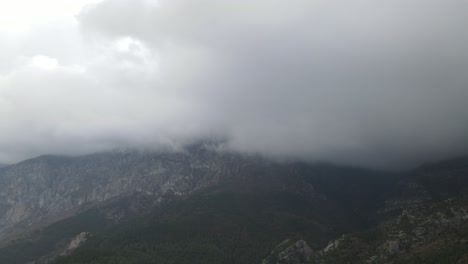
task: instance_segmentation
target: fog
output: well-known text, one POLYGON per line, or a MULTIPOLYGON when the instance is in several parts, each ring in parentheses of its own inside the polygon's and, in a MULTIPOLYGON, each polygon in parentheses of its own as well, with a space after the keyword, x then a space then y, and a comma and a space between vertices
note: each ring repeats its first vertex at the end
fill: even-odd
POLYGON ((400 168, 468 153, 468 2, 452 0, 385 0, 381 1, 361 0, 332 1, 320 0, 159 0, 117 0, 31 1, 23 0, 16 4, 0 2, 0 159, 0 163, 9 163, 43 154, 81 154, 125 147, 157 149, 169 147, 179 148, 200 140, 222 142, 221 149, 260 154, 273 158, 321 161, 382 168, 400 168))

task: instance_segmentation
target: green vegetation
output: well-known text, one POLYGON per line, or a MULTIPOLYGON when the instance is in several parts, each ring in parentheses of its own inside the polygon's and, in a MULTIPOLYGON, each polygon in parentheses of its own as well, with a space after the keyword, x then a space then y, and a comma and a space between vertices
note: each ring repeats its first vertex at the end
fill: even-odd
POLYGON ((43 229, 38 230, 26 236, 21 237, 13 241, 7 246, 3 248, 0 248, 0 263, 26 263, 24 262, 35 260, 49 253, 53 252, 59 248, 63 248, 68 243, 70 239, 84 230, 95 233, 97 233, 104 229, 109 224, 106 220, 104 216, 100 213, 98 209, 91 209, 75 217, 72 217, 49 226, 43 229))
POLYGON ((272 248, 286 237, 295 238, 299 237, 306 238, 313 245, 318 246, 334 236, 322 221, 320 215, 309 201, 300 196, 288 194, 254 194, 224 193, 222 194, 200 195, 188 200, 177 202, 158 211, 149 216, 130 222, 101 235, 97 235, 91 239, 70 256, 59 259, 57 263, 63 264, 68 263, 175 263, 179 264, 190 263, 237 263, 257 263, 270 252, 272 248))
POLYGON ((338 263, 447 263, 468 262, 468 198, 460 194, 452 199, 439 201, 449 193, 464 193, 465 180, 459 171, 426 176, 426 169, 406 178, 400 185, 395 183, 398 179, 370 171, 321 165, 313 166, 297 164, 291 167, 261 165, 263 169, 249 168, 238 177, 229 177, 217 184, 182 197, 170 192, 163 197, 165 202, 155 207, 155 196, 140 193, 111 201, 18 239, 6 247, 0 249, 0 263, 22 263, 33 260, 47 260, 61 253, 73 237, 82 232, 89 232, 93 235, 69 256, 54 259, 55 264, 108 263, 126 263, 202 264, 218 263, 227 264, 260 263, 267 255, 273 262, 291 245, 300 240, 305 240, 315 253, 309 262, 313 264, 338 263), (420 199, 420 188, 430 192, 432 198, 421 203, 405 203, 405 199, 420 199), (387 213, 386 202, 390 200, 394 205, 401 201, 401 207, 390 208, 393 217, 378 215, 387 213), (337 238, 336 243, 321 251, 329 241, 337 238), (439 189, 437 187, 444 179, 448 182, 439 189), (378 219, 387 219, 377 226, 378 219), (390 187, 397 189, 394 193, 389 191, 390 187))

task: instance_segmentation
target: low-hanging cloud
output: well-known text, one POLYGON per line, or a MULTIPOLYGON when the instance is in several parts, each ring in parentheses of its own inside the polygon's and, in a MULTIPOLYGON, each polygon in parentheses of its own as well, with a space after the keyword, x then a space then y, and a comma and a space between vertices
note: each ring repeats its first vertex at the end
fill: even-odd
POLYGON ((77 23, 59 26, 55 23, 17 38, 22 47, 10 42, 0 54, 5 60, 0 63, 0 161, 11 161, 45 153, 76 154, 119 147, 155 147, 186 144, 198 140, 223 139, 228 149, 282 158, 294 158, 381 167, 404 166, 466 153, 468 146, 468 31, 466 24, 468 4, 463 1, 409 0, 375 1, 367 0, 337 1, 315 0, 238 0, 234 1, 202 0, 105 0, 84 7, 77 17, 77 23))

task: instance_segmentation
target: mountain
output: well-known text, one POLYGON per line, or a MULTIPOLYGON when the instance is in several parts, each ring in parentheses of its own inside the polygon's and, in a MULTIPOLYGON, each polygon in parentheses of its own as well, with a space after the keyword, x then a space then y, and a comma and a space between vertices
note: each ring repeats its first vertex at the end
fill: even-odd
MULTIPOLYGON (((11 166, 0 172, 0 184, 1 208, 0 229, 4 244, 2 257, 14 256, 14 246, 33 248, 30 260, 48 254, 52 247, 39 251, 31 241, 39 241, 43 238, 51 238, 48 232, 56 226, 60 226, 65 222, 82 217, 88 219, 80 222, 100 223, 99 226, 114 226, 134 217, 150 214, 155 210, 173 201, 169 208, 176 208, 175 203, 179 203, 182 208, 196 197, 204 197, 199 203, 213 204, 213 212, 222 207, 231 208, 236 203, 240 210, 262 209, 275 212, 274 204, 282 205, 286 211, 299 205, 301 209, 296 209, 297 218, 307 217, 302 223, 313 221, 321 235, 318 240, 324 241, 349 230, 361 229, 375 222, 374 210, 383 202, 381 194, 393 177, 377 171, 320 164, 290 163, 277 163, 257 157, 215 152, 203 147, 196 147, 182 153, 157 153, 132 151, 101 153, 79 157, 66 157, 44 156, 11 166), (221 201, 229 204, 218 204, 210 201, 221 201), (230 204, 226 196, 232 198, 234 204, 230 204), (277 201, 268 205, 261 201, 277 201), (303 212, 306 207, 311 212, 303 212)), ((57 235, 48 245, 61 243, 82 232, 96 231, 91 224, 72 234, 57 235)), ((76 224, 69 224, 69 230, 74 229, 76 224)))
POLYGON ((237 169, 240 164, 239 157, 232 155, 228 157, 213 154, 206 151, 198 153, 148 153, 132 151, 124 152, 101 153, 74 158, 70 157, 44 156, 22 162, 18 164, 0 170, 0 239, 4 239, 10 235, 38 226, 54 222, 101 203, 137 192, 153 197, 154 203, 160 203, 167 195, 182 196, 219 181, 221 177, 227 177, 237 169))
POLYGON ((331 242, 325 247, 314 254, 311 263, 442 263, 468 263, 468 156, 436 163, 429 164, 419 167, 406 176, 401 178, 389 193, 385 205, 379 212, 381 214, 396 213, 395 217, 363 232, 347 234, 340 238, 331 242))
POLYGON ((345 235, 338 239, 331 242, 320 251, 315 252, 310 263, 403 263, 432 263, 436 264, 447 263, 468 263, 468 198, 466 197, 456 198, 437 203, 409 208, 405 210, 397 217, 374 228, 361 232, 345 235))
POLYGON ((47 263, 51 261, 58 263, 261 263, 265 264, 346 263, 362 263, 366 260, 379 261, 410 260, 420 256, 412 250, 422 249, 434 241, 452 239, 454 243, 446 243, 448 249, 454 248, 454 252, 444 254, 453 258, 462 258, 455 244, 463 242, 465 215, 468 159, 463 158, 423 166, 407 173, 397 174, 352 167, 294 162, 276 162, 254 156, 217 152, 206 146, 199 145, 182 152, 169 152, 161 153, 134 151, 99 153, 77 157, 42 156, 0 170, 0 236, 3 240, 0 250, 0 263, 47 263), (374 254, 378 249, 394 247, 394 235, 399 233, 406 218, 413 220, 404 226, 409 229, 394 255, 374 254), (421 240, 414 238, 421 228, 438 230, 421 240), (441 211, 448 202, 453 210, 441 211), (426 219, 436 219, 426 225, 420 225, 426 219), (448 234, 455 227, 457 237, 448 234), (455 223, 444 227, 441 222, 455 223))

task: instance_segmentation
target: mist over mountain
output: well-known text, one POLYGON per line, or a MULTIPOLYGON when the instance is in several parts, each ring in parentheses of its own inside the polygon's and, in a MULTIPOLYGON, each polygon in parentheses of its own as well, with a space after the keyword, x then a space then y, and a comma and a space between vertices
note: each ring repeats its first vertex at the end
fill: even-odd
POLYGON ((225 148, 246 153, 257 153, 272 157, 389 168, 398 167, 410 168, 424 162, 467 154, 468 116, 468 83, 465 73, 468 69, 468 30, 465 24, 467 5, 460 1, 391 1, 377 2, 366 0, 340 2, 293 0, 248 0, 221 2, 214 0, 193 1, 185 0, 79 0, 68 3, 46 0, 39 3, 23 0, 17 3, 1 3, 0 43, 0 162, 14 162, 45 154, 84 154, 116 148, 139 147, 143 148, 180 147, 201 140, 226 139, 225 148))
POLYGON ((17 0, 0 2, 0 263, 19 264, 328 264, 468 263, 468 1, 450 0, 197 0, 17 0))

